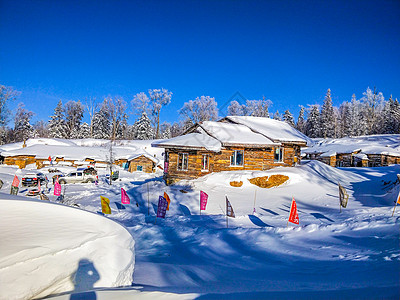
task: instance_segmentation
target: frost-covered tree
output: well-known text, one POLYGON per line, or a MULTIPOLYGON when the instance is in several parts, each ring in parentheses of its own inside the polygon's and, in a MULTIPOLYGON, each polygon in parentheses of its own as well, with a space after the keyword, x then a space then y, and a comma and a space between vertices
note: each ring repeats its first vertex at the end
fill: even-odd
POLYGON ((64 111, 61 99, 57 105, 52 116, 50 116, 50 119, 48 127, 49 131, 49 136, 55 138, 66 138, 68 137, 68 133, 66 123, 64 117, 64 111))
POLYGON ((274 121, 275 120, 282 121, 282 118, 278 110, 277 110, 273 116, 274 121))
POLYGON ((175 137, 181 135, 182 133, 182 128, 180 124, 176 122, 174 122, 171 127, 171 137, 175 137))
POLYGON ((283 121, 284 121, 290 125, 290 126, 295 127, 294 118, 292 114, 291 114, 289 110, 286 110, 283 115, 283 121))
POLYGON ((351 113, 351 104, 348 102, 344 102, 340 105, 338 113, 339 117, 338 116, 339 121, 338 132, 338 137, 344 137, 351 136, 352 134, 351 113))
POLYGON ((67 137, 72 138, 77 138, 79 135, 80 125, 83 117, 84 107, 80 101, 68 101, 65 105, 64 112, 65 110, 65 117, 67 132, 67 137))
POLYGON ((46 138, 49 137, 49 133, 48 126, 47 122, 45 122, 42 120, 40 120, 33 124, 33 127, 35 131, 36 132, 38 137, 46 138))
POLYGON ((109 139, 111 135, 111 126, 109 117, 109 113, 107 105, 103 102, 103 104, 100 110, 94 114, 92 128, 93 128, 93 132, 92 137, 98 139, 109 139))
POLYGON ((269 119, 269 112, 268 110, 272 103, 271 100, 267 100, 264 96, 262 100, 248 100, 246 101, 246 105, 244 108, 244 115, 259 117, 268 117, 269 119))
POLYGON ((160 112, 163 106, 165 106, 169 104, 171 100, 172 94, 172 92, 170 92, 166 89, 162 88, 163 89, 156 89, 150 90, 148 91, 149 95, 152 115, 153 123, 154 124, 156 129, 155 133, 155 137, 159 139, 160 132, 159 127, 160 129, 160 112))
POLYGON ((296 125, 296 129, 301 132, 304 133, 305 133, 305 129, 306 125, 305 120, 305 109, 302 105, 301 107, 297 121, 296 125))
POLYGON ((34 113, 25 109, 23 103, 20 103, 17 110, 14 121, 14 130, 15 140, 18 141, 23 141, 28 139, 29 138, 35 137, 35 131, 33 127, 30 123, 30 121, 34 113))
POLYGON ((366 134, 376 134, 379 130, 378 126, 379 126, 377 121, 379 112, 383 109, 384 97, 381 92, 378 93, 374 87, 374 92, 368 87, 366 91, 363 93, 363 97, 360 99, 363 106, 363 111, 362 113, 366 120, 366 134))
POLYGON ((143 92, 140 92, 134 96, 132 101, 131 102, 133 112, 139 117, 145 112, 147 115, 151 113, 150 107, 150 100, 148 96, 143 92))
POLYGON ((306 123, 306 135, 312 138, 316 138, 320 136, 320 114, 318 105, 312 105, 310 109, 306 123))
POLYGON ((320 118, 320 133, 321 137, 328 138, 334 138, 335 136, 335 128, 336 126, 334 110, 333 108, 330 89, 328 89, 324 101, 321 111, 320 118))
POLYGON ((154 131, 151 125, 151 121, 150 120, 145 112, 143 112, 142 115, 139 120, 135 123, 136 131, 136 135, 135 139, 142 140, 149 140, 154 138, 154 131))
POLYGON ((122 138, 124 134, 126 127, 128 117, 126 113, 127 105, 125 101, 120 97, 108 97, 104 99, 103 106, 107 107, 110 122, 111 130, 111 139, 114 140, 117 138, 122 138))
POLYGON ((82 122, 79 129, 79 133, 77 138, 82 139, 90 138, 90 127, 88 123, 84 122, 82 122))
POLYGON ((10 119, 10 114, 7 105, 10 101, 12 101, 16 100, 16 99, 20 93, 12 88, 13 87, 8 87, 0 84, 0 126, 3 126, 7 124, 7 123, 10 119))
POLYGON ((161 138, 166 139, 172 138, 171 137, 171 124, 167 122, 163 122, 161 125, 161 138))
POLYGON ((218 112, 217 103, 213 97, 207 96, 197 97, 195 100, 189 100, 188 102, 184 103, 183 107, 178 112, 183 116, 185 120, 191 120, 192 123, 197 123, 205 121, 214 121, 218 119, 218 112))
POLYGON ((246 106, 244 105, 239 104, 239 102, 235 100, 234 100, 232 101, 231 101, 229 106, 228 107, 228 115, 231 116, 243 116, 245 113, 246 106))

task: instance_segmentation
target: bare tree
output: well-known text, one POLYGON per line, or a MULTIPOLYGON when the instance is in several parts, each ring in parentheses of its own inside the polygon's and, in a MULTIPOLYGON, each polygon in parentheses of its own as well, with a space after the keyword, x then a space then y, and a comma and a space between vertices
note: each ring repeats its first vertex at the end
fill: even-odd
POLYGON ((150 101, 153 120, 153 122, 156 128, 156 138, 158 139, 160 136, 159 132, 160 124, 160 112, 162 107, 169 104, 172 96, 172 92, 170 92, 166 89, 161 88, 163 89, 157 89, 149 90, 149 95, 150 101))
POLYGON ((89 115, 90 136, 91 137, 93 137, 93 119, 95 114, 98 110, 99 109, 99 105, 96 101, 96 98, 94 97, 89 97, 89 98, 85 100, 84 105, 89 115))
POLYGON ((127 105, 127 103, 120 97, 107 97, 105 100, 106 106, 107 104, 111 125, 111 140, 114 141, 117 135, 118 130, 120 130, 124 123, 125 124, 128 117, 126 113, 127 105))
POLYGON ((8 87, 0 84, 0 126, 4 126, 8 121, 10 117, 9 111, 7 107, 7 103, 11 101, 13 101, 19 96, 20 92, 16 91, 12 87, 8 87))
POLYGON ((218 119, 218 112, 217 103, 214 97, 206 96, 202 96, 197 98, 194 100, 190 100, 184 103, 183 107, 180 109, 179 113, 186 119, 190 119, 193 124, 204 121, 214 121, 218 119))

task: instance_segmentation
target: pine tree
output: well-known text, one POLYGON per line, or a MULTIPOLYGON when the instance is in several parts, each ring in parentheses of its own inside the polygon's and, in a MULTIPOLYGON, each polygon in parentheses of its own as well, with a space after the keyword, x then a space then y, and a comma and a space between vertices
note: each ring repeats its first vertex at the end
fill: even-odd
POLYGON ((64 118, 64 110, 62 105, 62 101, 60 100, 57 105, 54 111, 54 115, 50 117, 49 126, 48 125, 49 132, 49 136, 55 138, 67 138, 67 129, 66 124, 64 118))
POLYGON ((273 118, 273 119, 281 121, 282 119, 282 118, 278 110, 277 110, 274 115, 273 118))
POLYGON ((305 113, 305 109, 302 105, 301 107, 297 121, 296 125, 296 129, 301 132, 304 133, 305 133, 305 125, 306 127, 304 115, 305 113))
POLYGON ((333 108, 330 89, 328 89, 324 101, 321 111, 321 115, 320 116, 321 120, 320 121, 321 130, 320 135, 325 138, 334 138, 336 129, 334 110, 333 108))
POLYGON ((311 108, 309 115, 306 122, 306 135, 312 138, 315 138, 320 137, 320 115, 318 105, 312 105, 311 108))
POLYGON ((286 110, 284 113, 283 117, 283 121, 284 121, 290 125, 290 126, 294 128, 295 127, 293 115, 291 114, 289 110, 286 110))
POLYGON ((135 124, 137 130, 135 138, 139 140, 149 140, 154 138, 154 131, 152 127, 151 126, 151 122, 146 113, 144 112, 143 112, 141 117, 140 118, 135 124))
POLYGON ((111 134, 111 129, 109 117, 109 114, 106 106, 103 105, 101 109, 97 112, 95 114, 93 118, 92 131, 93 129, 93 135, 92 137, 96 139, 109 139, 111 134))
POLYGON ((20 102, 15 118, 15 124, 14 128, 15 140, 18 141, 22 141, 35 137, 35 131, 33 127, 30 123, 30 120, 34 113, 25 109, 23 104, 21 103, 20 102))
POLYGON ((344 137, 351 136, 352 134, 351 113, 351 106, 349 102, 343 102, 340 107, 339 110, 339 120, 338 133, 338 137, 344 137))
POLYGON ((84 107, 79 100, 78 102, 72 101, 68 101, 65 105, 65 120, 67 131, 67 137, 72 138, 77 138, 79 135, 80 125, 83 117, 84 107))
POLYGON ((78 138, 81 139, 91 138, 90 137, 90 127, 87 122, 82 122, 80 126, 78 138))

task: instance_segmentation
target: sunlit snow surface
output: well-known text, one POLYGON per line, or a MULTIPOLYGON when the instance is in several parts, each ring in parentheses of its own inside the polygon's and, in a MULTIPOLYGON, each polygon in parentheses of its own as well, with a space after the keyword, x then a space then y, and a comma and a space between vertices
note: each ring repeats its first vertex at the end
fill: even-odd
MULTIPOLYGON (((131 286, 120 289, 108 289, 98 282, 86 291, 99 299, 166 298, 181 298, 248 299, 261 298, 304 299, 389 298, 398 299, 400 295, 400 251, 399 240, 400 208, 391 216, 400 185, 395 183, 400 166, 376 168, 334 168, 315 161, 294 168, 280 168, 267 171, 226 172, 208 175, 193 181, 182 182, 174 186, 165 186, 159 174, 129 173, 120 169, 121 180, 113 182, 112 186, 107 185, 104 174, 100 174, 101 183, 67 185, 66 196, 70 204, 79 204, 81 209, 97 213, 100 209, 100 194, 111 199, 112 215, 105 217, 118 222, 126 227, 135 241, 135 264, 131 286), (284 185, 270 189, 257 188, 246 179, 273 174, 285 174, 290 178, 284 185), (165 219, 155 219, 158 198, 165 190, 171 198, 170 208, 165 219), (287 223, 292 196, 296 199, 300 221, 300 226, 287 223), (339 213, 338 181, 345 187, 350 195, 348 206, 339 213), (229 218, 228 227, 224 216, 226 194, 236 214, 236 219, 229 218), (209 195, 207 209, 199 216, 199 193, 201 189, 209 195), (133 202, 129 205, 120 205, 120 187, 126 189, 133 202), (244 182, 241 188, 230 187, 229 182, 234 180, 244 182)), ((19 278, 26 276, 17 268, 7 274, 8 292, 17 294, 19 290, 33 288, 42 278, 53 277, 67 269, 62 260, 50 260, 49 269, 39 268, 34 280, 21 282, 19 278)), ((73 236, 83 238, 88 232, 88 220, 74 221, 61 217, 58 221, 73 226, 73 236)), ((16 168, 0 167, 0 177, 5 183, 1 191, 8 193, 16 168)), ((94 263, 96 270, 108 270, 110 262, 119 261, 119 254, 112 253, 94 263)), ((37 253, 40 260, 47 260, 43 247, 43 237, 35 244, 20 250, 27 253, 37 253)), ((2 232, 6 232, 16 224, 11 217, 5 221, 2 209, 2 232)), ((43 221, 42 234, 46 232, 57 238, 54 228, 43 221)), ((49 252, 61 253, 62 244, 51 244, 49 252)), ((123 251, 122 247, 99 240, 100 244, 114 250, 114 246, 123 251)), ((11 239, 5 248, 10 249, 20 245, 11 239)), ((58 206, 68 211, 80 212, 80 209, 58 206)), ((27 222, 33 222, 33 215, 25 213, 27 222)), ((56 201, 50 184, 50 202, 56 201)), ((63 294, 59 299, 70 299, 71 295, 63 294)), ((93 226, 101 230, 101 224, 94 222, 93 226)), ((69 292, 76 288, 71 281, 69 292)), ((100 220, 104 217, 88 214, 100 220)), ((48 213, 50 220, 57 218, 48 213)), ((94 246, 93 251, 103 251, 94 246)), ((30 226, 25 226, 28 235, 30 226)))

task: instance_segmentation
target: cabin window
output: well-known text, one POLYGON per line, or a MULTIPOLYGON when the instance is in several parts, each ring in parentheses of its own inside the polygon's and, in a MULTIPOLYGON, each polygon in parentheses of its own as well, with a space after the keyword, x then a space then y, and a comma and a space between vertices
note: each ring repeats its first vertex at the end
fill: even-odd
POLYGON ((177 165, 178 170, 184 170, 184 171, 188 170, 188 153, 179 153, 178 156, 178 167, 177 165))
POLYGON ((235 150, 232 155, 230 159, 231 166, 243 166, 243 150, 235 150))
POLYGON ((209 155, 202 155, 202 171, 208 171, 209 169, 209 155))
POLYGON ((274 157, 274 161, 277 162, 283 162, 283 148, 281 147, 277 147, 275 148, 274 157))
POLYGON ((137 171, 143 171, 143 166, 139 165, 137 165, 137 171))

